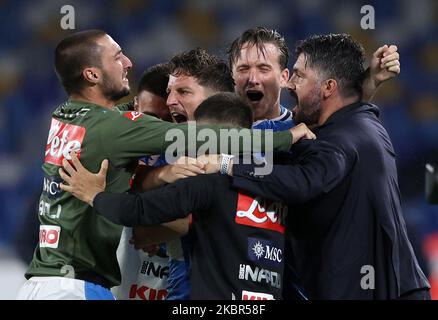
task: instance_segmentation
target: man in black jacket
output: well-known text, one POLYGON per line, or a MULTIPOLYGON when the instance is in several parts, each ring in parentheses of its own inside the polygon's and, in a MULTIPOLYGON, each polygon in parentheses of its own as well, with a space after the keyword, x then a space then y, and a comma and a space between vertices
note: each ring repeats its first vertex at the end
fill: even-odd
MULTIPOLYGON (((419 266, 408 238, 401 207, 394 150, 389 137, 380 121, 378 107, 361 102, 360 85, 363 68, 363 48, 348 35, 311 36, 297 46, 297 58, 289 85, 290 92, 297 98, 298 103, 294 110, 294 122, 303 122, 314 129, 318 140, 301 142, 292 147, 288 165, 275 165, 270 175, 257 175, 255 165, 233 164, 231 159, 225 166, 233 177, 233 186, 276 201, 283 201, 291 205, 287 222, 292 253, 288 258, 295 266, 311 299, 428 299, 430 286, 419 266)), ((218 166, 211 165, 210 171, 219 170, 218 166)))

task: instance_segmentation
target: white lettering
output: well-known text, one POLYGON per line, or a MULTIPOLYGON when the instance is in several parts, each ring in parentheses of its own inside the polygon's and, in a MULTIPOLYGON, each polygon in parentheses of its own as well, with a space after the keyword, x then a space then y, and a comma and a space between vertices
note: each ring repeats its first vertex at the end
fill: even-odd
POLYGON ((251 280, 251 281, 260 283, 261 282, 265 282, 276 288, 281 288, 281 282, 280 275, 276 272, 264 269, 260 269, 257 267, 253 270, 250 265, 240 264, 239 279, 251 280), (242 276, 242 270, 244 270, 244 274, 242 276))
POLYGON ((259 204, 258 199, 259 198, 255 198, 252 203, 249 209, 246 211, 241 210, 237 211, 236 215, 241 218, 246 217, 253 221, 257 223, 264 223, 267 219, 268 217, 273 223, 277 223, 278 217, 275 211, 267 211, 264 207, 259 204), (260 213, 266 213, 266 215, 261 218, 256 217, 254 214, 255 209, 256 211, 256 207, 260 213))
POLYGON ((71 5, 63 5, 60 10, 61 15, 62 14, 66 14, 61 18, 60 24, 61 28, 65 30, 70 29, 75 29, 75 11, 73 6, 71 5))
POLYGON ((363 7, 362 5, 360 12, 361 14, 365 14, 361 19, 360 24, 362 29, 366 30, 369 29, 375 29, 375 11, 373 6, 369 5, 364 5, 363 7))

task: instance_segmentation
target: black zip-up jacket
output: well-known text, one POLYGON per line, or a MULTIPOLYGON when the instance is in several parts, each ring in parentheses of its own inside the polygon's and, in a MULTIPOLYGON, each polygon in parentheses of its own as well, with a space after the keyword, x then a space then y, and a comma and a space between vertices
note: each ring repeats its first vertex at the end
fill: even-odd
POLYGON ((330 116, 326 123, 316 130, 317 141, 304 140, 294 145, 288 165, 274 165, 271 175, 256 176, 253 165, 238 164, 233 166, 233 185, 237 188, 278 201, 290 204, 290 213, 287 220, 287 227, 292 235, 291 244, 293 255, 285 260, 294 266, 311 299, 395 299, 414 290, 429 288, 429 283, 420 268, 408 238, 404 219, 402 214, 394 150, 389 137, 379 119, 379 109, 373 105, 357 103, 344 107, 330 116))
POLYGON ((165 187, 136 195, 130 194, 114 194, 102 192, 95 197, 93 204, 96 211, 114 223, 132 227, 139 225, 154 225, 184 217, 191 213, 193 218, 189 234, 193 237, 192 242, 192 251, 190 255, 191 267, 190 275, 192 299, 242 299, 249 300, 282 299, 284 235, 284 223, 288 208, 284 205, 263 200, 239 191, 231 187, 230 178, 219 174, 211 174, 182 179, 165 187))

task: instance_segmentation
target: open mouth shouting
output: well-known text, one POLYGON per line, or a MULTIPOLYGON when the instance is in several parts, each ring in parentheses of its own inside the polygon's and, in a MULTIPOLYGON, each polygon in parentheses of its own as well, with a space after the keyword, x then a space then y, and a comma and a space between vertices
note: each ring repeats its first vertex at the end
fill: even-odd
POLYGON ((122 79, 123 82, 129 82, 128 78, 127 77, 128 72, 125 72, 122 79))
POLYGON ((264 96, 264 94, 262 91, 258 90, 251 89, 246 91, 246 95, 248 99, 251 103, 257 103, 261 101, 264 96))
POLYGON ((171 114, 172 118, 175 123, 182 123, 187 122, 187 120, 188 118, 186 113, 179 111, 172 111, 171 114))

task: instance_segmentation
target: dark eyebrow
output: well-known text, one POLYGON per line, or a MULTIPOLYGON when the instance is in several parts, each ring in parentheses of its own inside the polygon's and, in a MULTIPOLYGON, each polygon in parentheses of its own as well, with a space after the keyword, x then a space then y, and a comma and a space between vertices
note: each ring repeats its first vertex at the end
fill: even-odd
POLYGON ((114 56, 116 57, 118 55, 122 53, 122 48, 121 50, 120 48, 114 56))

